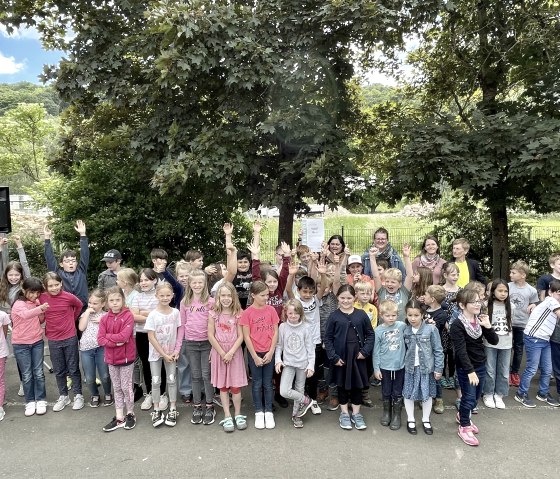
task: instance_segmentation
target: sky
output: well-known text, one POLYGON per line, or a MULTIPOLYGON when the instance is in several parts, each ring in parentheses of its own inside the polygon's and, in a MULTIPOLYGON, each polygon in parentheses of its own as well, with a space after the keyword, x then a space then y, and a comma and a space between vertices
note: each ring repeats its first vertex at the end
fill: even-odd
POLYGON ((32 28, 24 30, 20 30, 9 36, 4 27, 0 25, 0 83, 14 83, 22 81, 26 81, 38 84, 40 83, 38 76, 42 73, 44 64, 56 64, 61 58, 63 53, 59 51, 43 51, 38 32, 32 28))

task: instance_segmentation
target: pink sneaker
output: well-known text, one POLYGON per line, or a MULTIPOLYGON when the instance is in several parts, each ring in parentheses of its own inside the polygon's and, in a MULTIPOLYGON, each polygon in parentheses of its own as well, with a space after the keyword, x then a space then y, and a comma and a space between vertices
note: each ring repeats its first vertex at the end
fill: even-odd
MULTIPOLYGON (((477 426, 471 420, 470 422, 470 426, 469 426, 474 434, 478 434, 479 432, 479 430, 477 426)), ((456 423, 460 425, 460 414, 461 413, 457 412, 456 417, 456 423)))
POLYGON ((474 434, 471 426, 467 426, 465 427, 459 426, 458 431, 458 436, 462 439, 465 444, 472 446, 477 446, 479 445, 479 441, 475 436, 474 434))

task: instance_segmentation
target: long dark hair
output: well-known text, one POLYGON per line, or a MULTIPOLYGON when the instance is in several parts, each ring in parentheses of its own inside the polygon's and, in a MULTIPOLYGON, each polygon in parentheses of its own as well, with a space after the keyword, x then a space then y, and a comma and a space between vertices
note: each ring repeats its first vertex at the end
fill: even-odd
POLYGON ((36 292, 43 293, 45 290, 42 282, 39 278, 35 277, 29 277, 24 280, 21 285, 21 288, 16 299, 26 301, 25 293, 29 291, 30 292, 36 292))
POLYGON ((513 331, 512 330, 512 318, 511 303, 509 297, 509 285, 505 280, 501 279, 495 279, 491 285, 489 297, 488 302, 488 316, 492 322, 493 306, 495 300, 496 300, 494 295, 495 291, 499 285, 504 285, 508 292, 508 296, 505 301, 506 319, 509 332, 513 331))

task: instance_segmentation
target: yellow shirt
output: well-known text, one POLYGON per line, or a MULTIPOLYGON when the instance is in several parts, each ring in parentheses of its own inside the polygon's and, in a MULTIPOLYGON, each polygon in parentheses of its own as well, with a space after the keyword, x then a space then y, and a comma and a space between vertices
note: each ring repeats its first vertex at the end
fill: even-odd
POLYGON ((363 310, 367 315, 371 322, 372 328, 376 328, 378 320, 378 314, 377 309, 374 304, 368 303, 362 307, 362 306, 359 302, 355 302, 354 304, 354 308, 356 309, 363 310))
POLYGON ((459 278, 457 282, 457 286, 464 288, 470 281, 470 276, 467 261, 462 261, 464 262, 455 262, 459 270, 459 278))

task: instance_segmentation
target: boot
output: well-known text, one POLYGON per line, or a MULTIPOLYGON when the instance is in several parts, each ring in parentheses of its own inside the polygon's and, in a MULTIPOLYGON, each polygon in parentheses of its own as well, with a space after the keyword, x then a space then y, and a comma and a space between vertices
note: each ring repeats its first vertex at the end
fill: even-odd
POLYGON ((383 413, 380 422, 382 426, 389 426, 389 425, 391 421, 392 405, 391 400, 383 400, 383 413))
POLYGON ((401 425, 401 413, 403 405, 403 397, 393 401, 393 406, 390 424, 390 430, 396 430, 400 429, 401 425))

